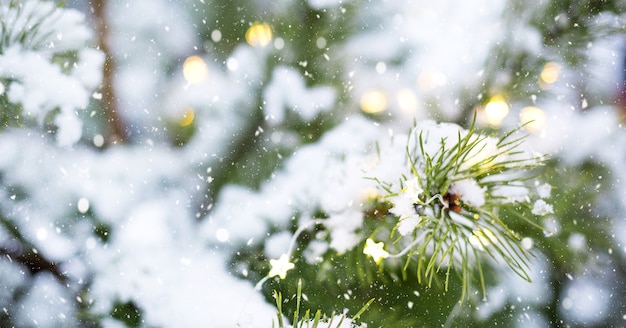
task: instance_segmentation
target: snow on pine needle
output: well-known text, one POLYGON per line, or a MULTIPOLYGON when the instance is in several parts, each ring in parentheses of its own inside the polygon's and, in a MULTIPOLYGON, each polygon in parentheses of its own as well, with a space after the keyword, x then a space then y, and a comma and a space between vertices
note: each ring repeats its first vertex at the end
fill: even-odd
POLYGON ((524 136, 516 137, 518 128, 499 138, 478 133, 474 121, 468 131, 453 123, 437 123, 429 120, 417 124, 409 134, 406 150, 405 173, 401 174, 396 181, 384 181, 374 178, 385 193, 382 197, 392 206, 388 211, 398 219, 386 244, 377 243, 369 238, 363 253, 372 256, 379 264, 383 258, 406 258, 405 269, 410 265, 416 265, 418 280, 430 285, 437 272, 445 270, 445 286, 447 290, 451 270, 457 270, 463 286, 461 300, 466 297, 476 272, 484 295, 485 285, 481 261, 489 258, 497 262, 503 261, 519 276, 529 281, 529 251, 522 245, 521 236, 510 228, 511 220, 542 229, 530 216, 550 214, 553 208, 543 200, 547 196, 545 183, 538 190, 530 181, 535 179, 528 172, 543 163, 546 157, 525 149, 524 136), (391 254, 383 248, 403 249, 396 254, 391 254))

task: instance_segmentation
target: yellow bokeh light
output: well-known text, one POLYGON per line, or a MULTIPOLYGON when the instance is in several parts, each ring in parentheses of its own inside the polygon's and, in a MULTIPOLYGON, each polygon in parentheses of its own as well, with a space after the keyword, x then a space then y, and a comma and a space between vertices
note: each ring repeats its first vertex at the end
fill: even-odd
POLYGON ((193 108, 190 107, 183 113, 182 117, 179 122, 180 126, 184 126, 183 127, 191 125, 193 123, 195 116, 195 114, 193 108))
POLYGON ((491 98, 490 98, 484 109, 485 115, 487 121, 491 126, 498 127, 506 116, 507 116, 509 111, 509 107, 505 99, 501 95, 497 95, 491 98))
POLYGON ((371 114, 379 114, 387 109, 387 98, 386 94, 382 91, 378 90, 370 90, 362 95, 360 102, 360 106, 362 110, 366 113, 371 114))
POLYGON ((272 30, 269 24, 256 22, 251 26, 247 29, 245 36, 247 43, 252 46, 259 46, 264 47, 270 43, 272 39, 272 30))
POLYGON ((208 69, 206 64, 202 58, 198 56, 194 55, 189 57, 184 61, 183 66, 183 76, 189 83, 194 84, 200 83, 204 81, 208 76, 208 69))
POLYGON ((544 65, 544 67, 540 75, 540 83, 551 84, 555 83, 558 79, 561 71, 561 65, 555 62, 549 62, 544 65))
POLYGON ((532 132, 536 132, 541 131, 544 127, 546 123, 546 117, 545 112, 541 109, 537 107, 532 106, 528 106, 523 108, 520 112, 520 121, 528 131, 532 132))
POLYGON ((399 90, 396 96, 397 98, 398 104, 403 113, 409 114, 413 114, 416 112, 418 103, 415 95, 413 91, 407 88, 399 90))

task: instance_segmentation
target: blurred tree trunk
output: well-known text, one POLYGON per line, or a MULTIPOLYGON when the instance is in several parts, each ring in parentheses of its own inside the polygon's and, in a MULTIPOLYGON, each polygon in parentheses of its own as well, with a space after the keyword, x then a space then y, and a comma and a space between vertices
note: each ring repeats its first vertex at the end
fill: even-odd
POLYGON ((127 141, 128 136, 124 122, 119 113, 113 81, 115 76, 115 63, 109 45, 109 26, 107 22, 107 16, 106 12, 107 4, 107 0, 92 0, 91 5, 92 11, 96 25, 99 49, 104 53, 106 57, 103 69, 102 92, 102 102, 103 110, 106 116, 107 135, 105 137, 107 144, 113 144, 127 141))

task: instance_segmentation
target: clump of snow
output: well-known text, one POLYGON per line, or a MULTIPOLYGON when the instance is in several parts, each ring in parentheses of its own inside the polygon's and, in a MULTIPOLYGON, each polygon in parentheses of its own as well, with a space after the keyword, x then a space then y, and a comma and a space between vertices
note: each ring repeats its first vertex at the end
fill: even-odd
POLYGON ((102 68, 104 64, 105 58, 104 54, 98 50, 90 48, 83 48, 78 51, 78 60, 70 74, 82 84, 87 90, 92 90, 98 87, 102 80, 103 75, 102 68))
MULTIPOLYGON (((95 253, 108 259, 98 261, 98 274, 93 286, 93 293, 98 295, 96 311, 102 313, 107 313, 110 308, 110 300, 133 301, 142 308, 146 325, 176 326, 180 325, 190 327, 212 325, 223 327, 241 326, 246 327, 256 327, 261 323, 271 322, 275 315, 275 308, 266 302, 250 283, 233 277, 225 268, 226 259, 223 254, 209 252, 195 244, 189 244, 186 252, 183 247, 168 248, 163 246, 146 248, 132 256, 122 254, 111 257, 112 253, 104 249, 95 253)), ((114 243, 110 247, 118 246, 114 243)))
POLYGON ((456 195, 460 195, 461 200, 467 202, 473 206, 478 207, 482 207, 485 203, 485 188, 479 186, 475 180, 471 179, 462 179, 464 180, 457 181, 452 184, 449 190, 449 192, 456 195))
POLYGON ((230 242, 235 245, 253 240, 261 241, 271 225, 285 225, 297 211, 304 217, 312 217, 313 213, 321 210, 337 217, 329 222, 342 231, 342 236, 349 237, 344 244, 336 240, 336 245, 340 250, 354 243, 351 232, 357 227, 354 209, 359 209, 366 195, 366 191, 375 187, 375 183, 365 178, 365 169, 373 145, 380 132, 374 124, 359 116, 353 116, 325 135, 319 143, 302 147, 290 158, 285 162, 283 171, 276 172, 272 179, 263 184, 257 193, 246 188, 230 185, 223 188, 216 207, 202 225, 202 233, 210 240, 215 240, 215 233, 221 228, 231 231, 230 242))
POLYGON ((398 232, 403 236, 405 236, 414 230, 416 226, 420 223, 421 219, 419 217, 413 216, 408 216, 400 219, 398 223, 397 228, 398 232))
POLYGON ((293 237, 291 233, 287 231, 283 231, 271 235, 265 242, 265 255, 269 258, 273 258, 277 259, 282 255, 287 253, 289 249, 290 243, 293 237))
POLYGON ((400 176, 410 174, 408 157, 406 153, 407 138, 406 134, 393 135, 392 130, 388 130, 391 137, 387 136, 379 138, 378 144, 379 148, 376 152, 369 154, 366 159, 366 168, 367 176, 372 177, 376 177, 381 181, 394 181, 400 176))
POLYGON ((330 216, 325 222, 325 226, 331 230, 331 241, 329 246, 340 254, 342 254, 351 249, 362 240, 363 237, 355 232, 359 228, 363 225, 363 214, 359 211, 351 209, 338 214, 330 216))
POLYGON ((92 36, 92 32, 85 23, 84 14, 74 9, 58 8, 54 2, 35 0, 22 1, 18 6, 11 6, 4 4, 0 7, 1 13, 6 29, 3 33, 9 44, 22 43, 25 47, 49 53, 60 52, 82 48, 92 36), (32 28, 35 23, 39 24, 36 30, 32 28), (22 33, 28 30, 32 32, 24 34, 22 33))
POLYGON ((265 203, 263 199, 248 189, 241 186, 233 185, 228 185, 223 188, 218 199, 219 205, 203 224, 203 232, 209 240, 218 240, 217 233, 222 229, 229 232, 229 242, 235 244, 247 241, 251 238, 261 238, 267 229, 266 223, 262 221, 262 216, 258 214, 262 209, 269 205, 275 210, 275 215, 284 212, 276 207, 281 203, 265 203))
POLYGON ((24 49, 22 45, 17 44, 9 47, 0 56, 0 76, 6 77, 16 81, 9 83, 7 95, 11 102, 22 104, 27 115, 33 116, 41 120, 46 113, 56 108, 69 108, 73 109, 84 108, 88 103, 90 93, 83 87, 79 81, 63 73, 60 67, 49 62, 50 58, 44 57, 41 53, 24 49))
POLYGON ((85 23, 84 15, 76 10, 57 8, 53 2, 45 1, 31 0, 26 1, 15 8, 5 5, 1 6, 3 21, 9 28, 3 31, 3 37, 7 42, 3 42, 3 50, 0 54, 0 76, 8 81, 6 95, 8 100, 23 107, 22 117, 33 118, 41 124, 47 114, 56 109, 60 109, 60 114, 54 119, 57 127, 57 141, 60 146, 71 146, 79 140, 82 133, 82 125, 74 111, 84 109, 88 104, 91 92, 101 81, 101 68, 105 58, 100 51, 93 49, 81 49, 91 41, 92 33, 85 23), (71 50, 77 50, 77 59, 75 63, 68 59, 60 65, 54 62, 53 57, 71 50), (33 23, 38 25, 37 29, 31 29, 33 23), (25 33, 23 38, 20 33, 25 33))
POLYGON ((299 72, 292 68, 284 66, 278 66, 274 70, 271 82, 264 91, 264 98, 266 102, 264 109, 265 114, 271 124, 281 124, 285 119, 285 109, 292 110, 305 120, 310 122, 318 113, 330 110, 335 103, 336 91, 332 88, 328 86, 319 86, 311 88, 306 87, 304 80, 299 72))
POLYGON ((502 197, 504 202, 509 202, 524 201, 529 194, 529 190, 524 184, 517 182, 519 183, 512 183, 508 185, 498 186, 492 190, 491 195, 498 197, 502 197))
POLYGON ((554 211, 552 205, 546 203, 543 199, 540 199, 534 202, 533 206, 532 213, 536 215, 540 215, 541 216, 554 213, 554 211))
POLYGON ((419 179, 415 177, 406 181, 404 193, 405 194, 407 198, 414 200, 418 199, 418 198, 424 191, 420 185, 419 183, 419 179))
POLYGON ((415 203, 416 199, 407 197, 403 193, 393 196, 388 197, 389 201, 395 205, 389 211, 400 218, 404 218, 413 216, 416 214, 415 209, 415 203))
POLYGON ((82 122, 76 115, 71 112, 63 111, 57 115, 54 120, 55 124, 59 129, 56 136, 57 144, 62 147, 69 147, 78 142, 82 134, 82 122))

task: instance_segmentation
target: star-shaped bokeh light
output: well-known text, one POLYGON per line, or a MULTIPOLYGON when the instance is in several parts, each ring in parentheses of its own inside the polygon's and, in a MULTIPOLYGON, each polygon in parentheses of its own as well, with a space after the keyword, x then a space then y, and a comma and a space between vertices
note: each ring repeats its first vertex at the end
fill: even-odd
POLYGON ((383 249, 384 245, 383 241, 378 243, 374 242, 371 238, 366 239, 366 243, 364 248, 363 253, 372 257, 376 263, 377 264, 379 264, 382 260, 383 259, 389 257, 389 253, 383 249))
POLYGON ((268 275, 270 277, 278 276, 282 279, 285 279, 288 270, 292 269, 296 266, 291 262, 290 262, 287 254, 282 254, 279 259, 270 259, 270 267, 271 265, 270 271, 268 275))

